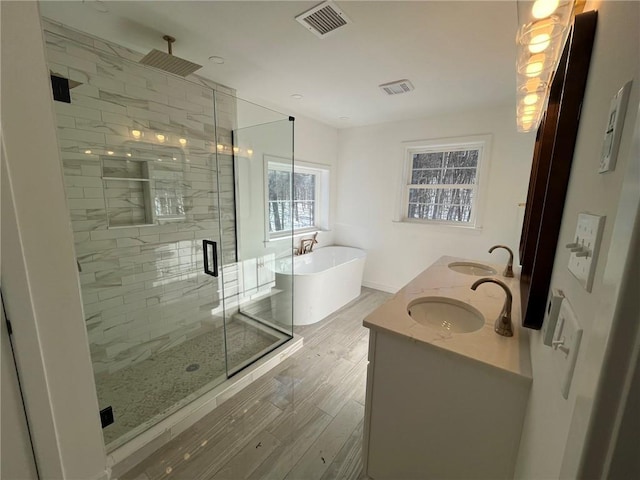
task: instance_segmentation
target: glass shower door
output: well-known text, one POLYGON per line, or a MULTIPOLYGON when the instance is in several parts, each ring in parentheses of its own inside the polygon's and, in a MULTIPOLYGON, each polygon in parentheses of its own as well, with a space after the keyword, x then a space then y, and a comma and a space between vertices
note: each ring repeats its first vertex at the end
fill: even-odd
POLYGON ((105 444, 110 452, 227 378, 221 278, 204 272, 203 241, 214 259, 214 247, 220 248, 219 190, 233 192, 233 177, 218 178, 215 133, 213 90, 95 48, 93 41, 83 43, 45 31, 47 53, 52 74, 70 80, 70 102, 54 101, 70 218, 73 227, 85 318, 99 405, 103 411, 105 444))
MULTIPOLYGON (((225 171, 232 173, 235 187, 233 192, 235 226, 225 224, 223 211, 222 223, 224 294, 224 315, 227 375, 233 375, 293 337, 292 306, 292 290, 279 288, 282 274, 279 270, 283 263, 290 266, 293 252, 291 221, 276 236, 271 238, 268 227, 268 184, 267 175, 269 159, 276 159, 283 169, 293 170, 293 118, 281 114, 239 99, 233 100, 235 124, 224 132, 224 115, 231 98, 216 91, 216 115, 218 130, 218 162, 222 179, 225 171), (224 247, 229 243, 231 230, 235 235, 233 242, 234 249, 224 247)), ((221 204, 226 205, 225 193, 221 190, 221 204)))

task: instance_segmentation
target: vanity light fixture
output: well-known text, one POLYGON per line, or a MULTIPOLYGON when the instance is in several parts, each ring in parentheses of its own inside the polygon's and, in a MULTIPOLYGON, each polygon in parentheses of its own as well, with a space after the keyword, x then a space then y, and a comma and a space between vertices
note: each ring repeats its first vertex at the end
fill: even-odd
POLYGON ((548 101, 549 87, 560 58, 574 15, 583 9, 585 0, 538 0, 532 1, 518 0, 517 7, 520 27, 516 39, 518 48, 517 69, 517 126, 519 132, 528 132, 538 128, 548 101))

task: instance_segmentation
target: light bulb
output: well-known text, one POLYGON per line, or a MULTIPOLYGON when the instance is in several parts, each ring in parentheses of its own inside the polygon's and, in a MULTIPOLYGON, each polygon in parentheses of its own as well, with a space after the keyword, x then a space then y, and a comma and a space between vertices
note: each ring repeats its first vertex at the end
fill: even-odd
POLYGON ((518 124, 526 128, 529 128, 533 123, 533 116, 525 116, 527 117, 522 117, 520 118, 518 124))
POLYGON ((91 150, 87 149, 84 153, 88 155, 89 155, 93 152, 91 150))
POLYGON ((538 75, 543 71, 545 64, 545 55, 540 53, 532 56, 527 63, 525 70, 525 75, 529 77, 534 77, 538 75))
POLYGON ((114 153, 114 152, 109 150, 108 152, 107 150, 107 154, 109 155, 113 155, 114 153))
POLYGON ((161 134, 156 134, 156 137, 158 141, 162 143, 164 142, 166 138, 165 135, 161 134))
POLYGON ((250 157, 253 153, 253 150, 252 149, 248 149, 247 152, 247 153, 250 157))
POLYGON ((138 130, 133 130, 132 129, 131 134, 133 137, 133 138, 137 139, 141 138, 142 134, 142 132, 138 130))
POLYGON ((531 53, 538 53, 542 52, 548 48, 551 42, 551 36, 547 33, 542 33, 532 37, 531 41, 529 43, 528 48, 531 53))
POLYGON ((534 105, 538 100, 538 95, 535 93, 530 93, 524 97, 523 102, 526 105, 534 105))
POLYGON ((532 13, 533 17, 539 19, 544 18, 552 14, 557 8, 559 4, 559 0, 536 0, 532 7, 532 13))
POLYGON ((217 144, 217 148, 218 150, 222 150, 224 149, 224 145, 220 144, 217 144))
POLYGON ((184 138, 180 138, 179 141, 179 143, 183 146, 187 144, 187 140, 184 138))
POLYGON ((128 157, 132 157, 132 154, 130 153, 126 153, 127 158, 128 157))

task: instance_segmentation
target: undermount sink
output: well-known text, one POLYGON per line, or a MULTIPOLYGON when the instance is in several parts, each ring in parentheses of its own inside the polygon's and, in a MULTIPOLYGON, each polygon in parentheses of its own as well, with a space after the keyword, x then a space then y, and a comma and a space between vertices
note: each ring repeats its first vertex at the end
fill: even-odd
POLYGON ((432 296, 417 299, 409 304, 407 311, 414 321, 423 325, 442 330, 454 333, 468 333, 473 332, 482 328, 485 322, 483 315, 475 308, 461 301, 446 297, 440 297, 432 296))
POLYGON ((485 276, 497 274, 496 270, 489 266, 471 262, 454 262, 448 264, 448 268, 456 272, 469 275, 478 276, 485 276))

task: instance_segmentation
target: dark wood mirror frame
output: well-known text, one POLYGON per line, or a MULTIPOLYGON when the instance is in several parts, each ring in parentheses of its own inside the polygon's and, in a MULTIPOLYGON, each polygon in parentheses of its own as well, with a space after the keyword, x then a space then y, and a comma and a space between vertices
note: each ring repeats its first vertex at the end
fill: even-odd
POLYGON ((592 11, 576 15, 557 70, 552 81, 547 109, 537 133, 533 156, 533 161, 519 251, 522 269, 520 279, 523 327, 540 329, 543 321, 552 272, 575 145, 597 23, 597 12, 592 11))

